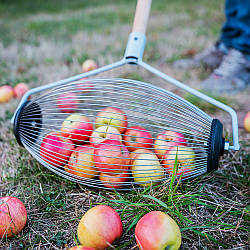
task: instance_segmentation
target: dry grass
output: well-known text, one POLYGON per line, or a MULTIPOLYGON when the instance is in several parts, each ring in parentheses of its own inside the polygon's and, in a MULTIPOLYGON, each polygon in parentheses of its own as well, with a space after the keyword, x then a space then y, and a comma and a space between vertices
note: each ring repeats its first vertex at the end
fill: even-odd
MULTIPOLYGON (((158 209, 169 213, 178 223, 181 229, 183 238, 182 249, 247 249, 249 245, 249 172, 250 134, 246 134, 242 128, 243 115, 249 108, 249 100, 250 89, 226 99, 238 112, 240 120, 240 136, 242 148, 240 152, 227 154, 221 162, 220 169, 216 172, 182 184, 174 190, 168 184, 156 189, 126 193, 115 193, 85 187, 68 181, 57 176, 39 164, 23 149, 18 146, 13 135, 10 119, 19 101, 13 101, 0 107, 0 196, 12 195, 20 198, 26 205, 28 212, 28 222, 23 232, 14 239, 0 239, 0 249, 63 249, 77 244, 76 231, 79 220, 86 210, 99 203, 106 203, 117 209, 122 218, 125 232, 122 238, 114 244, 115 249, 137 249, 133 233, 135 224, 142 215, 149 211, 158 209)), ((14 84, 23 80, 33 87, 79 73, 81 69, 80 63, 87 57, 95 58, 101 66, 119 60, 124 52, 127 36, 130 31, 131 12, 134 6, 134 1, 119 1, 115 4, 110 1, 105 5, 85 6, 82 11, 77 8, 48 11, 44 7, 41 12, 32 5, 33 12, 28 12, 13 19, 11 13, 5 19, 0 21, 1 29, 9 26, 10 40, 6 46, 4 39, 0 43, 0 76, 2 83, 14 84), (68 30, 70 40, 61 40, 62 30, 55 37, 47 30, 41 30, 44 21, 60 21, 68 25, 75 14, 79 16, 86 13, 91 16, 93 13, 101 15, 106 13, 102 31, 79 30, 74 33, 68 30), (110 9, 123 14, 117 25, 108 14, 110 9), (38 25, 31 30, 17 30, 20 24, 29 29, 31 23, 38 25), (35 37, 35 31, 42 34, 35 37)), ((213 43, 223 20, 222 4, 214 0, 209 2, 197 1, 196 8, 193 8, 191 2, 178 0, 163 8, 165 1, 159 1, 155 4, 149 26, 148 44, 144 58, 162 71, 195 87, 199 86, 200 79, 208 74, 203 68, 186 71, 173 69, 170 62, 180 57, 190 47, 200 50, 213 43)), ((103 77, 115 77, 119 76, 147 81, 182 95, 181 91, 143 70, 130 66, 102 74, 103 77)), ((224 113, 205 105, 203 109, 221 120, 229 134, 231 130, 230 118, 224 113)), ((12 5, 14 11, 16 6, 12 5)))
POLYGON ((90 207, 100 203, 110 205, 118 211, 122 218, 125 234, 114 246, 118 249, 132 249, 136 245, 133 233, 133 226, 143 214, 152 210, 161 210, 170 214, 179 223, 182 233, 183 240, 182 249, 188 249, 243 248, 248 245, 249 219, 248 195, 249 175, 249 158, 244 151, 240 153, 228 155, 221 163, 221 168, 215 173, 195 179, 179 186, 175 192, 171 192, 168 185, 164 185, 160 188, 144 191, 133 191, 129 193, 113 193, 84 187, 62 179, 40 165, 23 149, 19 149, 20 158, 15 162, 18 167, 14 177, 3 180, 0 185, 1 190, 0 195, 11 195, 16 196, 23 200, 28 210, 28 221, 27 225, 21 234, 12 240, 2 239, 0 243, 2 249, 10 248, 24 248, 59 249, 77 244, 76 231, 79 220, 86 210, 90 207))

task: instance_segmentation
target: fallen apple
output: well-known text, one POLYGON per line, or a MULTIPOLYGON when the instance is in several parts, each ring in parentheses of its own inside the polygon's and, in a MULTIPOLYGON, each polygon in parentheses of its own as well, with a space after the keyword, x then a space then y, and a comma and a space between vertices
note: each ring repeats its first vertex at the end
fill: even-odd
POLYGON ((75 93, 71 92, 67 93, 60 94, 59 96, 58 96, 56 101, 56 105, 59 110, 64 113, 72 113, 76 112, 76 111, 79 106, 80 102, 78 97, 75 93))
POLYGON ((67 164, 69 158, 75 147, 71 140, 68 139, 64 137, 59 133, 55 132, 50 132, 52 133, 47 134, 43 140, 40 147, 40 155, 43 160, 49 164, 56 167, 61 167, 67 164))
POLYGON ((162 163, 166 171, 171 175, 173 174, 175 163, 177 159, 177 164, 178 170, 176 174, 178 177, 182 174, 182 178, 187 178, 195 168, 194 163, 195 165, 195 154, 192 148, 184 146, 176 146, 172 148, 171 148, 163 158, 162 163))
POLYGON ((94 149, 91 145, 87 144, 89 145, 84 145, 77 147, 70 157, 67 166, 64 167, 67 172, 80 177, 92 179, 98 176, 99 172, 95 166, 94 159, 94 149))
POLYGON ((127 115, 121 110, 117 108, 113 107, 109 107, 105 108, 98 113, 95 121, 96 127, 97 128, 104 125, 112 126, 118 129, 121 134, 127 129, 128 122, 127 121, 127 115))
POLYGON ((98 67, 97 63, 93 60, 92 59, 88 59, 84 61, 82 65, 82 70, 83 72, 87 72, 98 68, 98 67))
POLYGON ((27 219, 27 213, 26 209, 24 205, 18 198, 14 197, 7 196, 5 197, 0 197, 0 239, 4 237, 13 237, 13 236, 18 234, 24 227, 26 223, 27 219))
POLYGON ((78 238, 81 244, 88 247, 92 247, 96 249, 104 249, 111 245, 114 241, 122 236, 123 228, 122 223, 120 217, 116 211, 112 208, 108 206, 104 205, 98 205, 88 210, 84 215, 80 221, 77 231, 78 238))
POLYGON ((84 143, 89 140, 89 137, 93 131, 93 126, 91 121, 85 116, 81 114, 75 113, 77 114, 72 114, 67 117, 62 124, 61 128, 62 136, 69 138, 72 142, 78 145, 80 145, 84 143))
POLYGON ((119 188, 127 182, 129 178, 129 172, 127 171, 122 171, 122 172, 117 174, 113 174, 101 173, 99 177, 99 178, 102 182, 105 187, 110 188, 115 188, 115 189, 119 188))
POLYGON ((148 186, 159 183, 164 177, 164 169, 161 165, 158 158, 157 157, 152 151, 148 150, 146 154, 145 150, 143 153, 139 153, 133 161, 131 165, 132 165, 131 168, 132 174, 136 183, 142 186, 148 186))
POLYGON ((124 170, 128 169, 130 165, 130 162, 129 153, 126 147, 119 141, 107 139, 97 146, 95 147, 94 154, 94 161, 100 172, 106 173, 109 174, 117 174, 124 170))
POLYGON ((167 151, 171 149, 172 147, 180 145, 185 146, 187 146, 187 142, 183 134, 177 132, 171 131, 166 131, 162 134, 159 134, 156 138, 154 142, 154 146, 155 152, 160 159, 167 153, 167 151))
POLYGON ((244 118, 244 127, 246 132, 250 133, 250 111, 248 112, 247 113, 244 118))
POLYGON ((128 148, 129 151, 133 151, 139 148, 151 148, 153 141, 152 135, 144 128, 139 126, 134 126, 129 128, 128 128, 125 133, 123 138, 124 142, 124 143, 128 148))
POLYGON ((81 245, 77 245, 79 246, 75 246, 68 249, 69 250, 95 250, 95 248, 83 246, 81 245))
POLYGON ((69 250, 95 250, 95 248, 83 246, 81 245, 77 245, 79 246, 75 246, 68 249, 69 250))
POLYGON ((11 86, 7 85, 4 85, 0 87, 0 103, 4 103, 7 102, 13 98, 14 94, 13 88, 11 86))
POLYGON ((96 130, 95 129, 91 135, 90 139, 90 143, 94 146, 96 146, 103 142, 104 140, 108 139, 112 140, 116 140, 121 141, 122 139, 122 137, 120 133, 115 127, 109 126, 100 126, 102 127, 98 127, 96 130))
POLYGON ((23 97, 23 96, 29 89, 30 88, 26 85, 28 84, 22 83, 18 83, 14 88, 14 97, 19 98, 19 99, 23 97))
POLYGON ((141 250, 160 250, 167 249, 176 250, 180 248, 181 242, 181 233, 179 228, 177 224, 170 216, 163 212, 159 211, 152 211, 143 216, 138 222, 135 229, 135 235, 136 241, 138 245, 141 250))

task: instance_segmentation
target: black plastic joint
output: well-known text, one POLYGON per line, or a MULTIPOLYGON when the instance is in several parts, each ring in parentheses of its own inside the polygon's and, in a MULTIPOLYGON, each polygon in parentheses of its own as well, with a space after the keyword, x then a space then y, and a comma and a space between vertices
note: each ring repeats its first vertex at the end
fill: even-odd
POLYGON ((32 137, 30 134, 29 139, 30 142, 35 142, 39 134, 40 134, 42 121, 42 113, 40 107, 36 102, 30 103, 30 101, 25 101, 22 105, 17 111, 14 121, 13 126, 14 134, 16 138, 16 139, 20 146, 24 147, 23 142, 22 144, 20 129, 21 131, 23 127, 26 131, 30 129, 32 133, 32 137), (24 121, 23 125, 22 121, 24 121))
POLYGON ((219 165, 219 159, 224 153, 224 147, 225 141, 223 137, 223 126, 221 122, 217 119, 213 119, 212 122, 211 126, 211 130, 209 139, 208 148, 207 170, 207 172, 211 172, 217 170, 219 165))

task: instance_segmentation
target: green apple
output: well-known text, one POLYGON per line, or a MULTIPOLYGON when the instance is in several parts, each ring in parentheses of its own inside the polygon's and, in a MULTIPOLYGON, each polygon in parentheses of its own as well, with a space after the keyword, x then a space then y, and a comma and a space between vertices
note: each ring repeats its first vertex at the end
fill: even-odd
POLYGON ((161 165, 158 158, 157 157, 152 151, 148 150, 147 149, 148 153, 142 152, 144 153, 139 153, 133 161, 132 164, 131 169, 134 180, 136 182, 140 185, 145 186, 149 186, 153 184, 157 184, 158 182, 164 178, 164 169, 161 165))

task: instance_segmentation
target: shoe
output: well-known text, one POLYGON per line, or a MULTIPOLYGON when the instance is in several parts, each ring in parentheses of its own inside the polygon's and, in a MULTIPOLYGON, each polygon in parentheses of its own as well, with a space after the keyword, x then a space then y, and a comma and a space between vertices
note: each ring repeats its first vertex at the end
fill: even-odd
POLYGON ((195 55, 194 57, 185 59, 181 59, 175 62, 174 61, 173 67, 176 68, 181 69, 189 69, 202 66, 207 69, 212 70, 216 69, 221 63, 224 55, 227 54, 228 49, 227 48, 222 42, 218 41, 217 43, 205 50, 195 55))
POLYGON ((201 82, 202 89, 212 93, 219 94, 227 92, 234 93, 245 88, 250 82, 250 72, 247 67, 248 67, 249 62, 246 58, 244 54, 239 51, 235 49, 230 49, 227 55, 224 56, 221 65, 216 69, 214 71, 207 79, 201 82))

